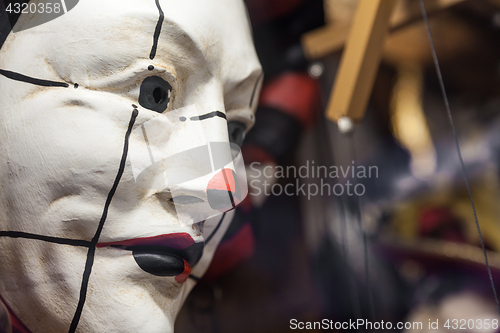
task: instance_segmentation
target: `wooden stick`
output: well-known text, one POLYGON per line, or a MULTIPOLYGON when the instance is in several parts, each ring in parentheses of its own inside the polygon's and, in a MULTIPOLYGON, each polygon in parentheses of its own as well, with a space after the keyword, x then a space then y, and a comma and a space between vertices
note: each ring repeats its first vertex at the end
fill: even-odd
POLYGON ((340 64, 336 80, 332 90, 327 108, 327 117, 335 122, 343 116, 348 117, 355 121, 359 121, 363 118, 364 114, 380 62, 382 50, 389 26, 391 15, 397 0, 360 0, 357 8, 343 55, 340 64))

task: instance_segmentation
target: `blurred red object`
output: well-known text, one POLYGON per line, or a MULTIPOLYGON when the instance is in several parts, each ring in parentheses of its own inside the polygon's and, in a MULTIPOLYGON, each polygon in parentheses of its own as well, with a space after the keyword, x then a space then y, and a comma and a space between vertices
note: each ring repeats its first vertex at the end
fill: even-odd
POLYGON ((263 87, 260 97, 259 107, 271 107, 279 110, 298 120, 304 128, 309 128, 313 126, 319 113, 320 92, 319 83, 314 79, 302 72, 287 72, 271 80, 263 87))
POLYGON ((263 24, 288 14, 298 7, 305 0, 244 0, 248 8, 251 21, 253 25, 263 24))
POLYGON ((420 215, 419 226, 419 232, 421 236, 461 243, 468 243, 463 229, 463 223, 461 219, 454 215, 450 209, 446 207, 435 207, 423 209, 420 215))
POLYGON ((254 254, 255 248, 255 237, 250 222, 245 222, 240 228, 235 235, 221 243, 217 249, 212 262, 207 271, 203 277, 204 280, 212 280, 227 273, 240 263, 250 258, 254 254))

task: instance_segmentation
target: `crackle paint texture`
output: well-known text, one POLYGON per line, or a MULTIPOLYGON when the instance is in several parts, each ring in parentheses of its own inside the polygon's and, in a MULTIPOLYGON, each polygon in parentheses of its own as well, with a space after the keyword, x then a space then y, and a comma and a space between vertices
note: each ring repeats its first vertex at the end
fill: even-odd
POLYGON ((235 140, 252 126, 262 78, 261 67, 255 52, 245 7, 242 0, 82 0, 66 14, 37 26, 37 14, 22 14, 0 51, 0 297, 14 315, 33 333, 86 332, 172 332, 176 315, 189 292, 208 267, 215 250, 230 222, 234 208, 247 193, 243 162, 235 140))

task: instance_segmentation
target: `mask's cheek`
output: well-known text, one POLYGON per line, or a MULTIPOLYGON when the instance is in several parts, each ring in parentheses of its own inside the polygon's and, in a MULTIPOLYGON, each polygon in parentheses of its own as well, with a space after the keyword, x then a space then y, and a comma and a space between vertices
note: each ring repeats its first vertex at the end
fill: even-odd
POLYGON ((3 194, 8 201, 8 229, 57 237, 83 239, 90 240, 94 235, 108 194, 116 177, 123 152, 125 135, 132 111, 132 106, 125 100, 112 94, 69 91, 52 90, 17 103, 12 103, 5 108, 0 139, 8 160, 0 170, 2 178, 10 179, 3 194))
POLYGON ((47 333, 52 332, 63 332, 67 331, 77 306, 81 281, 87 254, 87 248, 56 244, 35 240, 18 238, 17 239, 2 237, 0 241, 0 261, 2 269, 0 271, 0 295, 18 318, 25 325, 33 332, 47 333))

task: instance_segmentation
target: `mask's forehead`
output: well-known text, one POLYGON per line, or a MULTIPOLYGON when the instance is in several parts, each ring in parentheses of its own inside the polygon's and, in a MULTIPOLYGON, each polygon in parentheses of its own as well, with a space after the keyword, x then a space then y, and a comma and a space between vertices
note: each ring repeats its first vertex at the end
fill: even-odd
MULTIPOLYGON (((29 74, 42 76, 47 79, 62 79, 69 82, 76 82, 90 87, 99 86, 104 77, 114 75, 131 68, 140 61, 163 66, 173 71, 176 76, 181 77, 196 75, 214 75, 223 82, 239 82, 254 72, 261 69, 253 46, 245 8, 240 0, 145 0, 83 0, 72 10, 58 19, 34 28, 10 35, 0 54, 0 66, 25 72, 28 65, 29 74), (150 59, 160 16, 160 10, 165 14, 161 29, 157 35, 157 47, 154 59, 150 59)), ((20 17, 18 24, 27 24, 34 18, 27 14, 20 17)))

